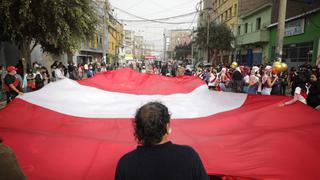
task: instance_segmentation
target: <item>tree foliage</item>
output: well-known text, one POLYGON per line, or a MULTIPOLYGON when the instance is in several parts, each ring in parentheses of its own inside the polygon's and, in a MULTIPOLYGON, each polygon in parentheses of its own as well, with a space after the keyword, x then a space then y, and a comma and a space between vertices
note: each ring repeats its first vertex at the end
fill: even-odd
POLYGON ((191 55, 191 51, 192 45, 191 43, 187 44, 186 43, 184 44, 180 44, 175 47, 175 59, 180 60, 184 60, 189 56, 187 55, 191 55))
POLYGON ((208 49, 209 57, 211 58, 215 51, 220 51, 233 49, 231 45, 234 40, 234 36, 232 32, 227 25, 223 24, 217 24, 213 22, 211 22, 209 26, 209 41, 207 44, 208 27, 204 26, 202 26, 198 27, 196 31, 197 35, 195 39, 195 42, 200 49, 208 49))
POLYGON ((195 40, 196 44, 201 48, 205 49, 207 48, 211 49, 224 50, 228 50, 232 49, 231 44, 234 39, 234 38, 233 34, 229 28, 229 27, 224 24, 217 24, 213 22, 211 22, 209 28, 209 42, 207 45, 207 32, 208 28, 206 27, 201 26, 197 28, 196 33, 197 31, 197 36, 195 40))
POLYGON ((98 19, 93 7, 92 0, 2 0, 0 6, 0 40, 12 42, 18 47, 21 56, 29 60, 30 59, 30 55, 34 47, 29 47, 33 44, 37 44, 41 45, 44 52, 59 54, 63 52, 72 52, 80 47, 81 41, 85 39, 90 38, 94 35, 98 19))

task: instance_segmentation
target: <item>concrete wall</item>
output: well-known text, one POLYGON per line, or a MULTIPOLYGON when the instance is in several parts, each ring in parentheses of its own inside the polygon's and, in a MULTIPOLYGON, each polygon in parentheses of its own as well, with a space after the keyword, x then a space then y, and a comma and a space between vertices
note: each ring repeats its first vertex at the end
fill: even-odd
MULTIPOLYGON (((31 63, 32 63, 36 61, 40 63, 44 66, 50 69, 51 64, 52 65, 54 61, 59 61, 66 65, 68 61, 68 59, 67 54, 59 55, 57 56, 42 52, 41 46, 37 45, 34 49, 31 55, 31 63)), ((19 54, 18 50, 15 46, 10 43, 6 42, 1 42, 0 45, 0 64, 3 65, 17 65, 18 62, 20 57, 19 54)))
POLYGON ((266 7, 260 11, 258 11, 249 15, 249 16, 243 18, 239 18, 239 21, 237 29, 237 36, 244 36, 244 43, 246 43, 248 41, 253 41, 251 40, 255 34, 250 34, 253 33, 263 30, 267 30, 267 28, 265 28, 271 24, 271 18, 272 10, 271 6, 268 6, 266 7), (257 29, 257 18, 261 18, 261 23, 260 30, 257 29), (247 33, 244 32, 246 22, 248 25, 247 33), (240 25, 241 29, 240 33, 239 35, 238 28, 240 25))

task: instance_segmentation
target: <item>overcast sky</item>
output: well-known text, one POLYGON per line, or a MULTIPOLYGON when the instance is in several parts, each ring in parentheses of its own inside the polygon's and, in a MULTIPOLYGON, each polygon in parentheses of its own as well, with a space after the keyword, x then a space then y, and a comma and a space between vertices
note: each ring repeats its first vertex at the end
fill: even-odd
MULTIPOLYGON (((117 8, 138 16, 148 19, 154 19, 170 17, 190 13, 196 11, 196 7, 198 0, 110 0, 111 5, 115 7, 117 19, 132 20, 139 19, 118 10, 117 8)), ((191 28, 196 25, 197 17, 194 16, 197 14, 193 14, 186 17, 176 19, 172 19, 166 22, 188 22, 190 23, 180 25, 176 25, 162 24, 150 22, 123 22, 125 29, 131 30, 135 30, 137 35, 141 35, 144 36, 147 42, 151 42, 155 44, 157 50, 162 50, 163 46, 163 35, 164 29, 168 30, 175 29, 184 29, 191 28), (190 22, 194 22, 193 24, 190 22)))

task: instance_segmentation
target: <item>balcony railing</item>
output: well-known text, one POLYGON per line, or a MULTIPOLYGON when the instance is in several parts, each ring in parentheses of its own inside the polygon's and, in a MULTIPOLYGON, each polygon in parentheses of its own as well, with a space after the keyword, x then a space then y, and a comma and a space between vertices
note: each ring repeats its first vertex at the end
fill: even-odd
POLYGON ((258 30, 258 31, 246 33, 245 34, 237 35, 236 40, 237 44, 239 45, 252 44, 262 42, 268 42, 270 37, 269 32, 268 30, 258 30))

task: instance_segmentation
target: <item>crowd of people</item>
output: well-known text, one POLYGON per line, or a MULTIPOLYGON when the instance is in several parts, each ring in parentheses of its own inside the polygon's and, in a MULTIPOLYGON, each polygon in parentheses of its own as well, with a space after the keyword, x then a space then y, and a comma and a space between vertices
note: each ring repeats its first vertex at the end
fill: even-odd
POLYGON ((292 104, 299 101, 319 110, 320 110, 320 55, 315 66, 311 66, 310 64, 304 64, 298 67, 298 70, 294 67, 287 71, 283 72, 278 72, 270 65, 260 65, 251 67, 242 65, 235 67, 226 64, 224 65, 219 65, 215 67, 209 67, 199 66, 195 68, 176 61, 171 61, 161 64, 163 65, 148 64, 141 66, 135 64, 131 64, 127 66, 142 73, 149 73, 172 77, 185 76, 195 76, 200 78, 207 83, 209 89, 216 91, 253 94, 272 95, 292 96, 293 100, 280 104, 280 106, 284 106, 292 104))
POLYGON ((114 69, 110 64, 101 63, 97 62, 82 63, 77 65, 70 61, 66 66, 61 62, 56 61, 48 68, 42 65, 37 61, 27 66, 26 72, 23 71, 22 59, 16 66, 0 66, 0 101, 6 97, 7 103, 11 102, 15 97, 24 93, 35 91, 40 89, 51 82, 58 81, 62 79, 69 78, 75 80, 79 80, 92 77, 98 72, 114 69))
MULTIPOLYGON (((300 101, 307 104, 312 107, 319 109, 320 101, 320 86, 319 82, 320 70, 320 56, 315 67, 308 64, 301 65, 298 69, 292 67, 289 71, 277 73, 270 65, 261 65, 252 67, 240 65, 236 67, 227 64, 214 67, 209 67, 201 66, 193 67, 182 63, 178 61, 171 60, 164 63, 150 63, 146 61, 145 63, 126 63, 114 66, 96 61, 92 62, 75 64, 72 61, 65 65, 61 62, 56 61, 50 66, 50 71, 39 63, 35 62, 28 68, 26 73, 23 73, 23 68, 10 66, 6 67, 0 65, 1 85, 2 89, 6 92, 7 101, 8 103, 17 95, 41 89, 48 83, 58 81, 65 78, 76 80, 93 77, 96 73, 117 68, 130 68, 143 73, 159 74, 160 75, 173 77, 184 76, 195 76, 200 78, 207 83, 209 89, 216 91, 253 94, 272 95, 281 95, 292 96, 293 100, 288 102, 284 102, 281 106, 289 105, 299 100, 300 101)), ((0 99, 4 97, 4 93, 0 93, 0 99)))

